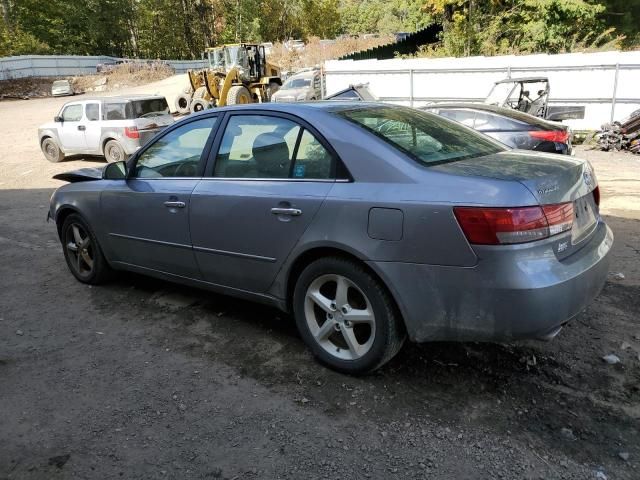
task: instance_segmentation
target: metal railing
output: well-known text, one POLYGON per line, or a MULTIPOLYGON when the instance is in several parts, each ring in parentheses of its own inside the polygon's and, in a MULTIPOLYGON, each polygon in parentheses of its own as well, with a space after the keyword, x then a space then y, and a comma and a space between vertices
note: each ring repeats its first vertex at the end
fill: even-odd
POLYGON ((507 78, 511 78, 515 73, 529 73, 534 72, 543 77, 545 72, 596 71, 613 71, 613 84, 611 97, 582 97, 564 98, 551 96, 549 102, 554 104, 563 103, 595 104, 600 103, 611 103, 610 116, 611 121, 614 120, 616 104, 640 104, 640 97, 617 97, 620 70, 635 70, 640 71, 640 64, 624 64, 618 63, 613 64, 584 65, 515 67, 509 66, 504 67, 462 68, 417 68, 395 69, 350 69, 326 70, 327 76, 340 75, 356 75, 377 76, 395 74, 408 75, 408 96, 379 96, 380 101, 401 102, 409 102, 410 106, 414 106, 414 102, 468 101, 475 102, 484 100, 484 98, 458 97, 434 97, 418 96, 414 94, 415 77, 422 74, 478 74, 503 73, 507 78))

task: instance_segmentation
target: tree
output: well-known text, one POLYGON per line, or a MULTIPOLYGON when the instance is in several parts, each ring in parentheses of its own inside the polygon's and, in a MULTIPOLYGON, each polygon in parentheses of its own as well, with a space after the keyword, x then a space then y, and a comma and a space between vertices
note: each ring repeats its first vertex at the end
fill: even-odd
POLYGON ((600 17, 606 8, 601 4, 579 0, 496 0, 488 1, 466 0, 428 0, 424 6, 426 10, 437 16, 444 25, 443 48, 448 55, 466 55, 511 53, 515 52, 526 53, 542 52, 555 53, 570 51, 577 46, 595 46, 611 39, 611 32, 600 17))

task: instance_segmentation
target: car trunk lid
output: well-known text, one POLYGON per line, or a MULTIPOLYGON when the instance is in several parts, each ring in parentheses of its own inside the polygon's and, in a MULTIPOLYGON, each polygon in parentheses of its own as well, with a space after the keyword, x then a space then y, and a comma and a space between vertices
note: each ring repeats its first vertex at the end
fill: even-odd
POLYGON ((447 163, 432 168, 452 174, 485 177, 510 181, 517 181, 526 187, 541 206, 573 202, 574 219, 571 231, 571 245, 561 246, 558 255, 564 257, 570 254, 580 244, 590 237, 595 230, 598 217, 598 206, 593 192, 597 185, 597 181, 589 163, 575 158, 553 154, 544 154, 515 150, 510 150, 491 155, 447 163))

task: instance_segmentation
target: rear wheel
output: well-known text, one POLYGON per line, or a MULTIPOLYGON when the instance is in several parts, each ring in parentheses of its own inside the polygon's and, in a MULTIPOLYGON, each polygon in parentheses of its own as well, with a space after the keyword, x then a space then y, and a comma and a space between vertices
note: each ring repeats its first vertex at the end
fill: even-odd
POLYGON ((104 150, 104 155, 107 161, 107 162, 111 163, 126 160, 126 154, 124 150, 120 144, 115 140, 109 140, 106 144, 104 150))
POLYGON ((112 277, 113 271, 105 260, 98 242, 88 224, 79 214, 71 214, 65 219, 61 231, 61 238, 63 245, 65 259, 71 272, 80 282, 90 284, 99 284, 104 282, 112 277))
POLYGON ((56 163, 61 161, 65 158, 65 154, 61 150, 55 141, 51 138, 47 138, 42 142, 41 147, 46 159, 51 162, 56 163))
POLYGON ((249 91, 246 87, 239 85, 230 88, 227 95, 227 105, 245 104, 252 103, 251 95, 249 91))
POLYGON ((302 337, 319 361, 332 368, 345 373, 357 374, 373 371, 391 359, 400 349, 406 337, 402 324, 393 302, 385 288, 375 277, 356 262, 338 257, 331 257, 317 260, 304 269, 295 285, 293 306, 296 322, 302 337))

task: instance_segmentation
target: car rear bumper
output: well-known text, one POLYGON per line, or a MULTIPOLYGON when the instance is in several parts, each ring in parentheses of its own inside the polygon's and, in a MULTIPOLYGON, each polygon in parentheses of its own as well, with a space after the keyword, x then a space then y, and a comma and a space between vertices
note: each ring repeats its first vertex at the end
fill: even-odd
POLYGON ((583 247, 566 259, 558 260, 552 248, 558 240, 550 239, 538 243, 534 248, 529 244, 506 247, 484 247, 478 250, 479 261, 476 266, 467 268, 392 262, 370 262, 370 266, 379 273, 391 290, 400 307, 410 339, 417 342, 447 340, 482 341, 498 341, 533 338, 550 338, 569 320, 583 310, 598 294, 606 281, 609 265, 609 255, 613 242, 613 233, 601 220, 595 232, 583 247))

